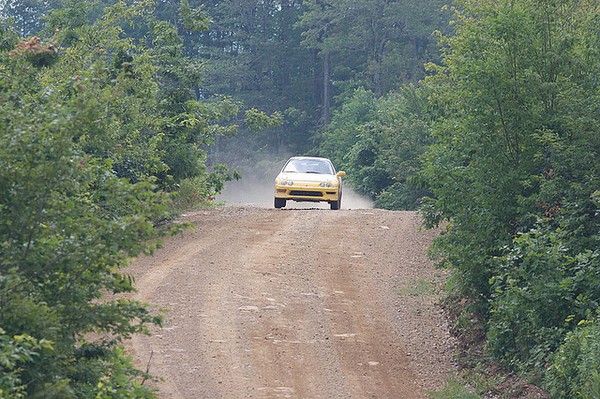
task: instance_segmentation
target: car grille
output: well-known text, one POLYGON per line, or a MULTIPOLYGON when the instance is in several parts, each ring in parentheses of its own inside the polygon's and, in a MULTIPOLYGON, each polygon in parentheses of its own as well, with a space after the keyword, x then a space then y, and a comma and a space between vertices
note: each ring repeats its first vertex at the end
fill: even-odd
POLYGON ((292 190, 290 193, 290 195, 295 196, 306 196, 317 197, 321 197, 324 195, 320 192, 310 191, 292 190))

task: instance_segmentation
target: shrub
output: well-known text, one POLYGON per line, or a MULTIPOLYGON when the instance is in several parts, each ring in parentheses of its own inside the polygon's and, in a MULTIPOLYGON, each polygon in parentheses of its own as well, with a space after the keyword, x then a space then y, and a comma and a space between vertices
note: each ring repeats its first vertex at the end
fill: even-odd
POLYGON ((568 334, 562 345, 555 355, 551 366, 545 379, 545 385, 555 399, 600 399, 600 318, 592 322, 582 323, 581 327, 568 334))

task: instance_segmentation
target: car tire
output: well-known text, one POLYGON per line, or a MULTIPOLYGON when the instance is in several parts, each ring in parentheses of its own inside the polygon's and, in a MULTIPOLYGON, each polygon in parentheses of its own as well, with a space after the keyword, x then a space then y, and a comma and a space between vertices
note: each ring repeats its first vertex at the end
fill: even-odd
POLYGON ((274 207, 278 209, 286 206, 286 199, 279 198, 275 198, 274 201, 274 207))
POLYGON ((342 201, 342 195, 340 191, 338 199, 339 200, 330 202, 330 209, 333 210, 337 210, 341 209, 342 201))

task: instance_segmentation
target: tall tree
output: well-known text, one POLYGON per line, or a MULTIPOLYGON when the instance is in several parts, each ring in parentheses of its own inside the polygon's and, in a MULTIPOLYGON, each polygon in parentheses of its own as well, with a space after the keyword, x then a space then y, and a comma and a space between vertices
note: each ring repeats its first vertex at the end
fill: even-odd
MULTIPOLYGON (((117 293, 132 291, 132 281, 117 270, 127 264, 128 257, 152 248, 152 241, 159 233, 153 222, 166 217, 165 198, 156 192, 148 169, 138 175, 135 183, 119 178, 113 166, 117 160, 87 152, 89 141, 114 143, 112 132, 123 119, 114 113, 115 104, 137 103, 134 99, 153 84, 142 84, 144 75, 141 69, 133 68, 141 80, 131 85, 131 76, 117 73, 111 77, 120 85, 105 85, 110 63, 105 58, 109 42, 116 43, 113 30, 105 31, 101 23, 86 30, 103 44, 90 53, 86 46, 70 47, 69 56, 60 52, 56 43, 46 43, 36 38, 18 41, 10 53, 5 50, 0 56, 0 161, 2 178, 0 193, 0 295, 1 353, 13 342, 21 343, 26 351, 9 368, 13 375, 9 385, 0 377, 0 391, 2 397, 148 397, 149 391, 141 387, 140 373, 127 361, 118 345, 122 338, 145 329, 146 324, 159 321, 144 304, 127 300, 99 301, 105 292, 117 293)), ((136 157, 139 147, 134 134, 130 143, 124 144, 121 153, 136 157)), ((126 18, 132 10, 112 8, 103 23, 118 15, 126 18)), ((126 109, 127 117, 147 120, 134 112, 134 105, 126 109)), ((151 156, 146 165, 155 163, 151 145, 146 153, 151 156)))
MULTIPOLYGON (((155 19, 151 2, 137 2, 130 8, 122 2, 106 7, 80 0, 65 0, 64 6, 48 14, 46 29, 56 35, 48 41, 35 37, 20 40, 3 20, 0 27, 0 319, 0 397, 115 398, 151 398, 151 390, 142 386, 146 375, 134 367, 121 348, 122 340, 162 320, 147 304, 107 295, 132 292, 134 282, 120 271, 134 255, 154 250, 161 235, 180 231, 181 225, 164 223, 173 213, 166 191, 195 177, 201 195, 221 188, 226 174, 221 167, 210 174, 202 162, 200 146, 214 141, 216 135, 232 133, 234 126, 218 124, 236 112, 238 105, 230 101, 201 102, 194 98, 194 76, 186 76, 181 41, 173 24, 155 19), (143 38, 133 38, 125 34, 141 24, 147 27, 143 38)), ((263 121, 261 113, 251 115, 248 122, 263 121)))
POLYGON ((320 132, 320 153, 329 157, 348 173, 348 181, 355 189, 373 198, 378 206, 389 209, 416 209, 419 199, 428 192, 418 187, 416 177, 421 168, 420 157, 431 140, 429 127, 426 117, 426 92, 411 85, 407 85, 400 90, 382 97, 378 97, 362 88, 356 90, 352 98, 334 112, 331 123, 320 132))
POLYGON ((323 81, 320 87, 322 91, 322 120, 327 122, 332 99, 331 86, 337 89, 336 95, 342 95, 342 99, 348 98, 356 87, 364 86, 378 96, 382 95, 410 80, 417 81, 423 74, 422 63, 434 58, 433 53, 428 47, 429 39, 433 31, 442 27, 441 2, 432 0, 424 2, 371 0, 358 2, 347 0, 319 1, 311 0, 306 2, 306 10, 299 23, 303 30, 303 45, 317 51, 323 63, 321 70, 323 81))
MULTIPOLYGON (((597 216, 600 158, 600 85, 595 77, 600 75, 598 3, 583 1, 459 1, 455 16, 456 36, 443 38, 444 64, 434 68, 426 83, 432 89, 431 104, 437 106, 438 117, 434 126, 434 144, 428 149, 424 173, 435 195, 427 212, 430 222, 448 221, 436 245, 444 264, 449 267, 458 292, 471 300, 471 309, 485 322, 491 352, 511 368, 542 373, 568 331, 593 322, 599 309, 598 246, 600 223, 597 216)), ((600 358, 596 350, 580 362, 600 358)), ((572 386, 568 376, 564 376, 563 383, 576 390, 580 388, 572 386)), ((592 362, 592 368, 600 373, 600 364, 592 362)))
POLYGON ((0 2, 0 17, 5 18, 12 18, 16 30, 21 37, 27 37, 40 31, 43 26, 43 22, 42 18, 52 7, 56 6, 57 0, 5 0, 0 2))
POLYGON ((251 108, 255 107, 271 113, 276 112, 286 115, 287 124, 257 133, 252 131, 244 123, 240 126, 241 132, 233 143, 222 139, 219 143, 219 154, 212 153, 216 159, 226 150, 233 153, 232 157, 240 159, 253 154, 260 148, 271 153, 305 146, 311 120, 311 94, 305 88, 310 79, 310 72, 303 68, 310 56, 309 52, 299 46, 299 35, 294 25, 302 9, 301 0, 269 1, 252 2, 237 0, 201 2, 202 10, 211 16, 207 31, 184 36, 186 54, 206 63, 203 79, 202 91, 197 94, 203 98, 210 98, 216 95, 227 95, 251 108), (245 149, 252 149, 246 154, 245 149))

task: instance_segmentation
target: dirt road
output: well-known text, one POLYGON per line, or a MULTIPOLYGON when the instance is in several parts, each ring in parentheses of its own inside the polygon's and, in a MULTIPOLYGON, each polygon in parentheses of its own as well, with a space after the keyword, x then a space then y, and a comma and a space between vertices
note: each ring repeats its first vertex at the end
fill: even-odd
POLYGON ((376 210, 349 210, 333 211, 317 209, 276 210, 247 207, 228 207, 185 215, 184 219, 196 225, 194 230, 170 240, 155 256, 139 258, 132 267, 138 289, 138 297, 160 308, 168 308, 167 322, 150 337, 138 337, 132 342, 138 365, 165 379, 157 385, 163 398, 380 398, 421 399, 429 390, 440 388, 452 372, 451 355, 452 344, 444 318, 435 304, 437 287, 442 277, 424 255, 433 233, 421 231, 418 216, 413 213, 376 210))

